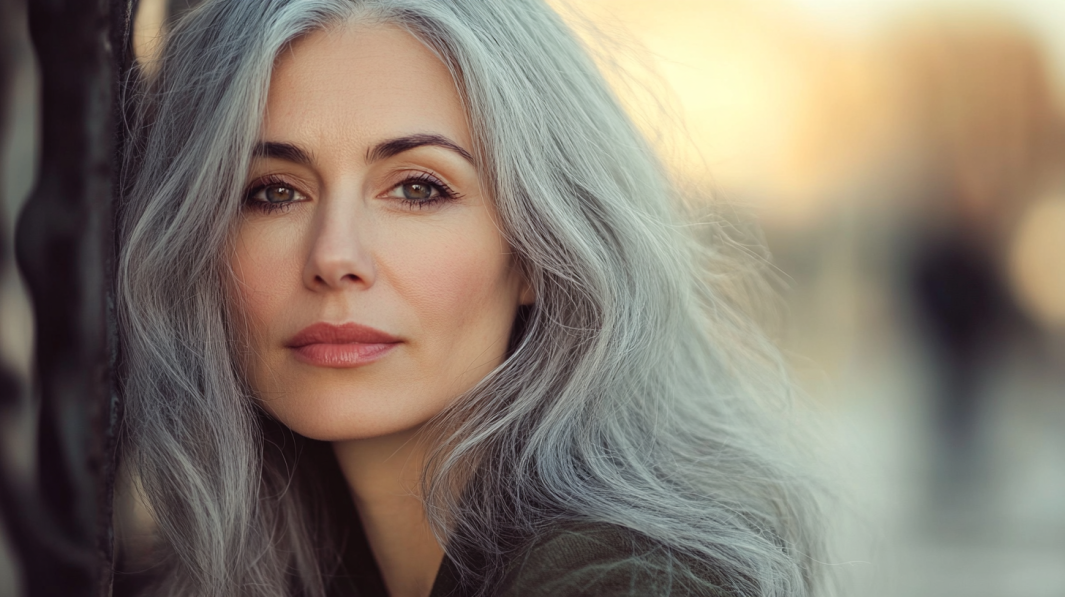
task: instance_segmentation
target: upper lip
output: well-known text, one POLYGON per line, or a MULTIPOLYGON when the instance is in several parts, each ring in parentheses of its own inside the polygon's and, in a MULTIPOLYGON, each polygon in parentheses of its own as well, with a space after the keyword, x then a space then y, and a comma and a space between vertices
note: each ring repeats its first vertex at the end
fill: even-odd
POLYGON ((286 342, 286 347, 295 348, 315 344, 380 344, 399 343, 399 339, 384 332, 370 327, 355 323, 334 324, 323 322, 318 322, 303 329, 286 342))

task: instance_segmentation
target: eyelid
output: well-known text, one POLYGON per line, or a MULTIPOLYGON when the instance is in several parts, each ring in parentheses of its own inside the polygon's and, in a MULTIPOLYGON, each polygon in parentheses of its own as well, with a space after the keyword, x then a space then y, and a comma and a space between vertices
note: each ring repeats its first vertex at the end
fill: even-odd
POLYGON ((290 201, 291 202, 303 201, 309 199, 311 195, 308 191, 304 190, 304 185, 287 176, 276 174, 268 174, 254 179, 246 186, 245 197, 250 198, 253 193, 257 193, 268 187, 275 186, 281 186, 290 188, 301 198, 290 201))
POLYGON ((442 192, 450 197, 457 198, 463 196, 447 178, 431 169, 420 167, 409 167, 398 169, 387 176, 383 191, 378 196, 387 196, 391 191, 404 184, 412 181, 429 183, 438 186, 442 192))
MULTIPOLYGON (((244 202, 256 206, 282 206, 305 202, 312 199, 313 194, 305 190, 306 186, 298 178, 289 174, 271 173, 254 178, 247 184, 244 194, 244 202), (272 186, 282 186, 292 189, 294 196, 293 200, 275 203, 255 196, 272 186)), ((438 194, 433 201, 450 201, 463 198, 465 195, 457 190, 446 178, 433 169, 419 166, 409 165, 392 171, 385 175, 383 189, 376 196, 382 199, 397 199, 410 203, 410 201, 391 195, 397 188, 412 182, 421 182, 434 186, 438 194)))
POLYGON ((302 185, 292 181, 289 177, 277 174, 268 174, 254 179, 247 186, 242 199, 242 208, 254 210, 263 214, 283 213, 300 204, 306 203, 311 200, 311 195, 303 189, 302 185), (292 191, 293 196, 290 200, 278 202, 272 202, 263 197, 258 196, 271 187, 284 187, 292 191))

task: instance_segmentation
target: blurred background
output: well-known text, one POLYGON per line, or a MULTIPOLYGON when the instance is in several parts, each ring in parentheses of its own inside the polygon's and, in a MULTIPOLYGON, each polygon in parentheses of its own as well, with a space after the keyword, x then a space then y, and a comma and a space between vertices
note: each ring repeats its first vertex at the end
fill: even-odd
MULTIPOLYGON (((1065 597, 1065 1, 1039 0, 561 0, 553 3, 585 35, 624 100, 687 188, 759 223, 782 286, 783 322, 772 327, 822 425, 824 470, 841 488, 832 530, 841 594, 863 597, 1065 597)), ((19 91, 0 152, 9 227, 32 182, 35 154, 35 72, 28 48, 21 58, 19 91)), ((22 372, 29 372, 32 320, 18 275, 0 271, 0 355, 22 372)), ((189 6, 190 0, 143 0, 136 21, 136 51, 149 68, 167 19, 189 6)), ((0 551, 0 596, 18 594, 12 566, 0 551)))
POLYGON ((601 51, 606 69, 622 68, 614 83, 681 179, 719 204, 758 220, 783 287, 784 323, 774 329, 821 421, 828 475, 841 480, 841 503, 834 510, 834 566, 845 594, 866 597, 1065 597, 1065 120, 1065 3, 1058 0, 940 2, 927 0, 575 0, 558 5, 601 51))

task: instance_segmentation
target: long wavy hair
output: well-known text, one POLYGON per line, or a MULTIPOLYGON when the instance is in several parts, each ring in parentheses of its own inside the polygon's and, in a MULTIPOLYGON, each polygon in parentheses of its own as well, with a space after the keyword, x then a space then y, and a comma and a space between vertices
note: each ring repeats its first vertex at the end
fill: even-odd
POLYGON ((423 480, 425 511, 466 584, 489 594, 513 551, 551 526, 573 523, 611 523, 661 547, 689 580, 712 582, 743 596, 811 596, 819 584, 821 541, 816 495, 785 441, 791 388, 781 357, 727 291, 737 267, 723 255, 724 237, 686 224, 681 196, 576 37, 542 0, 208 0, 173 25, 155 73, 131 94, 133 147, 126 162, 118 285, 125 407, 123 456, 142 484, 169 556, 160 594, 238 596, 325 595, 343 570, 344 530, 358 524, 330 450, 286 430, 260 410, 240 370, 239 318, 233 313, 227 257, 276 56, 301 35, 357 20, 389 23, 404 28, 434 51, 452 72, 469 118, 480 176, 496 203, 506 238, 535 291, 536 303, 520 312, 504 363, 432 421, 442 439, 434 445, 423 480), (697 575, 691 561, 713 569, 712 581, 697 575))

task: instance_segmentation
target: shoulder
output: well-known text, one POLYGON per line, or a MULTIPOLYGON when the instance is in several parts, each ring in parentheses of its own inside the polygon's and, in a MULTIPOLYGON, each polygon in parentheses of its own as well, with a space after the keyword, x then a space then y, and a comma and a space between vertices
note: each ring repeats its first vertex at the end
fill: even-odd
POLYGON ((707 565, 692 565, 691 561, 671 554, 666 549, 624 528, 605 524, 583 524, 556 528, 540 536, 513 561, 496 595, 500 597, 721 597, 732 597, 732 593, 720 587, 707 565))

